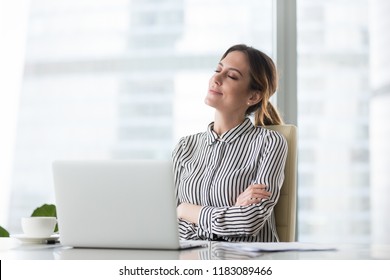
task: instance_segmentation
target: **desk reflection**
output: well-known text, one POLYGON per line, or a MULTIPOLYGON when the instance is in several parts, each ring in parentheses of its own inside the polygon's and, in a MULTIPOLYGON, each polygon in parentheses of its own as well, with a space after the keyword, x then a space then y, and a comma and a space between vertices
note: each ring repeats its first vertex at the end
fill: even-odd
POLYGON ((117 249, 99 249, 79 248, 63 247, 55 249, 53 253, 56 260, 162 260, 167 259, 174 260, 180 258, 180 251, 174 250, 139 250, 117 249))
POLYGON ((337 250, 321 251, 301 251, 267 252, 235 250, 218 242, 209 242, 207 247, 201 247, 183 250, 141 250, 119 249, 109 249, 75 248, 64 246, 60 244, 28 244, 17 242, 11 238, 9 239, 0 240, 0 259, 5 260, 9 259, 18 260, 253 260, 257 259, 268 260, 349 260, 390 259, 390 245, 373 246, 368 244, 341 244, 337 245, 337 250))
POLYGON ((136 260, 239 260, 243 260, 256 258, 260 257, 264 259, 269 259, 269 254, 250 252, 240 252, 227 250, 215 244, 210 243, 209 246, 197 248, 180 250, 140 250, 132 249, 134 250, 126 249, 101 249, 62 247, 56 248, 53 252, 55 260, 136 260))

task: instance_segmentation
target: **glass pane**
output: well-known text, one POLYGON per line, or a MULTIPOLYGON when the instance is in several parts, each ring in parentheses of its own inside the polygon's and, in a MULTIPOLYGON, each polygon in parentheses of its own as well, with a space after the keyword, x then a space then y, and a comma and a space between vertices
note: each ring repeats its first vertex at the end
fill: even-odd
POLYGON ((348 242, 369 242, 369 237, 369 118, 369 103, 370 95, 369 80, 368 1, 364 0, 354 1, 353 5, 348 1, 327 1, 297 0, 298 28, 298 105, 299 149, 298 186, 299 202, 298 227, 299 241, 348 242))
POLYGON ((9 222, 11 231, 18 230, 20 218, 30 214, 34 208, 44 203, 53 202, 51 164, 54 159, 157 158, 168 158, 178 138, 186 134, 205 130, 214 113, 202 102, 207 90, 208 81, 224 51, 231 45, 238 43, 246 43, 264 51, 272 56, 272 1, 245 0, 239 1, 213 0, 136 0, 100 1, 32 0, 26 51, 25 73, 21 98, 13 177, 11 208, 9 222))

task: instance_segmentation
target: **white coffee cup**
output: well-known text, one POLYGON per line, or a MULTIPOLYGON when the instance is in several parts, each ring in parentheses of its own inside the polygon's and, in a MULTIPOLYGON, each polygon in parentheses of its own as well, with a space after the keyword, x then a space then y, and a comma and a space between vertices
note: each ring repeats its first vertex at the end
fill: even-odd
POLYGON ((40 217, 23 217, 21 221, 22 229, 25 235, 31 237, 47 237, 51 236, 54 232, 56 223, 57 223, 57 219, 54 217, 44 217, 38 216, 40 217))

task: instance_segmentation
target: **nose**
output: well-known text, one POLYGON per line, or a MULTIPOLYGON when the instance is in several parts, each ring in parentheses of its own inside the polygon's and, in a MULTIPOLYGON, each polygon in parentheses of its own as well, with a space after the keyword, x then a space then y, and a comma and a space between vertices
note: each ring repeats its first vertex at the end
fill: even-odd
POLYGON ((214 83, 218 85, 218 86, 222 84, 221 73, 216 73, 214 74, 212 79, 214 83))

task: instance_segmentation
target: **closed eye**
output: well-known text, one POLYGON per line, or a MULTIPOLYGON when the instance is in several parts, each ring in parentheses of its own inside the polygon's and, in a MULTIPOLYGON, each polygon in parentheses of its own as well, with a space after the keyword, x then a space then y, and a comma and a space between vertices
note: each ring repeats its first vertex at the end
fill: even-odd
MULTIPOLYGON (((238 78, 233 75, 229 75, 229 74, 226 76, 234 80, 238 80, 238 78)), ((219 69, 217 69, 213 72, 217 73, 221 73, 223 71, 219 69)))

